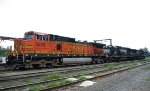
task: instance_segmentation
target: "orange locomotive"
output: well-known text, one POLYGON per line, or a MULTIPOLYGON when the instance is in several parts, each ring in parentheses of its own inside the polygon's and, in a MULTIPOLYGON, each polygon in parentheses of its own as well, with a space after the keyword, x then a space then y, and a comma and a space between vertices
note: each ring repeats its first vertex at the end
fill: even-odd
POLYGON ((63 58, 84 58, 90 59, 92 60, 87 62, 96 63, 100 62, 101 56, 102 58, 104 53, 103 46, 104 48, 105 44, 96 43, 92 42, 83 42, 75 41, 75 38, 72 38, 55 35, 42 33, 31 31, 25 33, 24 38, 20 38, 14 39, 14 51, 9 55, 7 60, 7 64, 13 64, 17 65, 14 67, 25 68, 31 68, 40 67, 51 66, 61 64, 63 64, 63 58))

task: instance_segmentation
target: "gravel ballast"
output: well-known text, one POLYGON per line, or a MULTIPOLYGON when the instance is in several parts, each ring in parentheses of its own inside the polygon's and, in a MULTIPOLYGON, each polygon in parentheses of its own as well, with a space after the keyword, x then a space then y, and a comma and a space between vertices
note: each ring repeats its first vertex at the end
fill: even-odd
POLYGON ((149 67, 150 68, 150 64, 147 65, 143 66, 129 70, 122 73, 115 74, 108 77, 101 79, 97 79, 93 81, 97 83, 95 83, 91 86, 85 87, 81 87, 80 84, 72 88, 69 88, 64 91, 150 91, 150 69, 144 69, 147 67, 149 67))

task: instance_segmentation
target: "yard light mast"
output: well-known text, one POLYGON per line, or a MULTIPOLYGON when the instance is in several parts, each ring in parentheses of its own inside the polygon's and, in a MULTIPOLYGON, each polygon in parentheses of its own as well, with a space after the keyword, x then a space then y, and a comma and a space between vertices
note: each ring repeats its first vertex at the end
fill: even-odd
POLYGON ((94 40, 95 44, 97 41, 108 41, 106 40, 110 41, 110 46, 112 46, 112 39, 104 39, 100 40, 94 40))

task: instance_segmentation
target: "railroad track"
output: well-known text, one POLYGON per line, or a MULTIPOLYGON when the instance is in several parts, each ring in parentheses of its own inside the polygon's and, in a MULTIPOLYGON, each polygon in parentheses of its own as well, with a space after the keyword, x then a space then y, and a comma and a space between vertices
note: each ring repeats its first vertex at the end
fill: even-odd
MULTIPOLYGON (((15 67, 11 66, 10 66, 4 63, 1 63, 0 66, 0 72, 12 71, 16 71, 21 69, 14 69, 16 70, 12 69, 15 67)), ((28 70, 34 70, 31 68, 25 68, 28 70)), ((62 66, 64 65, 58 67, 56 68, 63 67, 68 67, 66 66, 62 66)), ((48 67, 44 69, 49 69, 51 67, 48 67)), ((55 68, 54 66, 53 68, 55 68)))
MULTIPOLYGON (((27 84, 24 84, 13 86, 8 87, 0 88, 0 91, 6 91, 14 89, 22 88, 27 87, 32 85, 45 84, 49 83, 58 82, 59 81, 60 82, 68 78, 75 78, 85 75, 96 75, 92 78, 98 77, 100 73, 101 77, 102 76, 106 75, 107 73, 107 75, 121 71, 137 67, 143 65, 148 64, 143 62, 141 65, 135 65, 131 67, 126 66, 128 65, 125 66, 121 65, 113 67, 114 68, 108 68, 110 69, 107 68, 102 70, 98 70, 91 72, 86 72, 81 74, 77 74, 69 76, 62 77, 57 79, 49 80, 36 82, 27 84)), ((64 86, 67 86, 68 85, 77 83, 83 81, 83 80, 80 81, 79 79, 78 81, 66 83, 66 84, 59 85, 45 88, 46 89, 42 89, 43 91, 47 90, 54 89, 64 86)))
MULTIPOLYGON (((0 63, 0 72, 5 72, 5 71, 17 71, 21 69, 16 69, 14 70, 14 67, 13 66, 10 66, 5 63, 0 63)), ((78 66, 78 65, 58 65, 53 67, 44 67, 44 68, 41 68, 41 69, 49 69, 49 68, 64 68, 64 67, 72 67, 72 66, 78 66)), ((26 70, 34 70, 33 68, 26 68, 26 70)), ((81 66, 84 66, 85 64, 83 64, 81 66)), ((90 65, 90 64, 89 64, 90 65)), ((40 68, 39 69, 40 69, 40 68)))
MULTIPOLYGON (((49 74, 60 73, 64 73, 74 71, 88 70, 89 69, 101 68, 106 65, 111 64, 112 64, 114 63, 107 63, 103 64, 94 65, 82 66, 76 67, 61 69, 52 70, 44 71, 36 72, 26 73, 20 74, 10 75, 6 76, 8 75, 0 76, 0 82, 3 81, 14 80, 18 79, 16 80, 21 79, 32 77, 36 77, 45 75, 49 74)), ((119 65, 119 63, 117 63, 114 65, 119 65)), ((122 63, 124 63, 123 61, 122 63)))
POLYGON ((87 66, 83 67, 85 66, 81 67, 74 67, 76 68, 72 67, 74 68, 70 68, 55 70, 51 70, 39 72, 27 73, 23 74, 19 74, 6 76, 2 76, 0 77, 0 81, 2 81, 13 80, 26 78, 33 77, 41 76, 49 74, 59 73, 63 73, 72 71, 76 71, 85 70, 97 68, 100 68, 104 65, 94 65, 90 66, 89 67, 87 66))
MULTIPOLYGON (((100 74, 98 72, 90 73, 90 74, 95 74, 96 76, 91 78, 86 79, 86 80, 92 80, 97 78, 103 78, 103 77, 109 76, 113 74, 120 73, 140 66, 142 66, 146 64, 138 65, 132 67, 123 67, 118 69, 113 69, 111 71, 107 71, 107 72, 100 74), (98 73, 98 74, 97 73, 98 73)), ((58 85, 59 86, 49 87, 49 88, 42 89, 40 91, 50 91, 51 90, 51 91, 54 91, 63 88, 63 87, 71 86, 82 82, 85 81, 85 80, 79 80, 79 81, 71 82, 71 83, 67 83, 68 84, 58 85)), ((147 64, 147 63, 146 63, 147 64)), ((150 64, 150 63, 149 64, 150 64)))
POLYGON ((0 71, 7 71, 12 70, 12 67, 7 65, 4 63, 2 64, 1 62, 0 67, 0 71))
MULTIPOLYGON (((86 66, 88 65, 84 66, 86 65, 82 66, 74 67, 69 68, 57 69, 56 69, 44 71, 34 72, 35 71, 32 72, 19 74, 11 75, 6 76, 8 75, 0 76, 0 82, 3 81, 14 80, 18 79, 16 80, 21 79, 32 77, 43 76, 44 75, 58 73, 64 73, 74 71, 78 71, 91 69, 100 68, 104 66, 109 64, 113 64, 114 63, 107 63, 105 64, 91 65, 86 66)), ((117 65, 120 63, 118 63, 114 64, 117 65)), ((124 63, 123 61, 122 63, 124 63)))

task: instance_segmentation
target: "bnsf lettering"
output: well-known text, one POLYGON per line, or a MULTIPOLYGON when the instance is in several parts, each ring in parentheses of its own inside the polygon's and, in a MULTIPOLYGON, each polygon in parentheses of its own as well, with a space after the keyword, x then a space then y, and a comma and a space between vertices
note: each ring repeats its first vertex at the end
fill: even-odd
POLYGON ((36 45, 39 46, 45 47, 45 43, 40 43, 36 42, 36 45))

